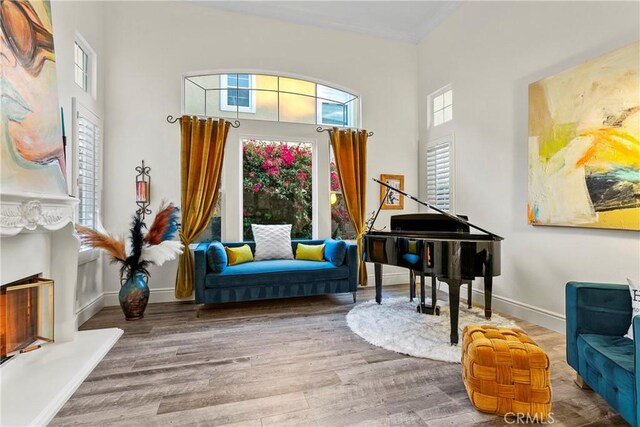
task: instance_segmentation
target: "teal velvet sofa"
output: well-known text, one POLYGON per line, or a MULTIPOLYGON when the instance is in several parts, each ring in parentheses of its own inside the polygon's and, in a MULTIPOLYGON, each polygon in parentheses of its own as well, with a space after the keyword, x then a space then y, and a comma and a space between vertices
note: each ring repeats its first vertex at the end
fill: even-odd
POLYGON ((640 316, 634 316, 633 321, 634 341, 624 337, 632 320, 631 298, 628 285, 576 282, 569 282, 566 286, 566 354, 568 364, 575 369, 580 379, 601 396, 628 422, 633 426, 640 426, 640 408, 638 400, 640 393, 640 382, 636 373, 640 362, 640 316))
MULTIPOLYGON (((211 243, 200 243, 194 250, 194 259, 195 270, 194 274, 195 300, 196 304, 208 304, 273 299, 339 293, 352 293, 355 303, 357 287, 357 245, 341 242, 345 247, 345 254, 340 264, 326 260, 322 261, 292 260, 264 260, 223 267, 222 271, 214 271, 207 259, 207 253, 210 249, 211 243)), ((295 257, 297 244, 316 245, 324 244, 326 240, 292 240, 292 249, 295 257)), ((222 245, 230 247, 239 247, 247 243, 255 255, 255 243, 251 241, 243 242, 223 242, 222 245)))

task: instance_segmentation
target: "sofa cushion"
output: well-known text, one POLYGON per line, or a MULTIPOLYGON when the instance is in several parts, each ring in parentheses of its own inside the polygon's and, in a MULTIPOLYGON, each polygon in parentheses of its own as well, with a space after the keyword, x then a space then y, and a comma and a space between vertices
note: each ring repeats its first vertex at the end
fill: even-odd
POLYGON ((212 241, 209 245, 207 249, 207 262, 211 270, 215 272, 221 272, 226 268, 228 261, 227 253, 224 247, 221 243, 217 241, 212 241))
POLYGON ((324 248, 325 244, 317 245, 309 245, 298 243, 296 249, 295 260, 323 261, 324 248))
POLYGON ((226 267, 223 272, 217 274, 211 273, 206 276, 205 287, 221 287, 239 285, 250 285, 293 284, 318 281, 341 280, 349 278, 349 270, 347 266, 336 267, 328 262, 323 262, 300 260, 266 260, 226 267))
POLYGON ((275 225, 266 225, 252 224, 251 226, 256 247, 255 252, 255 261, 261 260, 278 259, 282 260, 289 259, 293 259, 293 255, 291 241, 291 224, 275 225))
POLYGON ((633 418, 633 405, 624 404, 634 393, 634 342, 621 336, 613 336, 590 334, 580 334, 577 341, 579 365, 579 371, 584 380, 609 403, 620 411, 622 416, 628 420, 633 418), (626 406, 631 413, 624 414, 626 406))
POLYGON ((225 250, 228 258, 228 265, 231 266, 244 263, 250 262, 254 260, 252 251, 249 245, 246 244, 239 247, 229 247, 225 246, 225 250))
MULTIPOLYGON (((632 305, 632 318, 635 316, 640 315, 640 283, 639 283, 628 278, 627 279, 629 286, 630 294, 632 305)), ((634 340, 633 327, 633 322, 631 322, 629 328, 625 337, 634 340)))
POLYGON ((343 264, 344 260, 347 250, 347 246, 344 241, 340 240, 327 239, 325 242, 324 254, 324 258, 335 266, 339 266, 343 264))

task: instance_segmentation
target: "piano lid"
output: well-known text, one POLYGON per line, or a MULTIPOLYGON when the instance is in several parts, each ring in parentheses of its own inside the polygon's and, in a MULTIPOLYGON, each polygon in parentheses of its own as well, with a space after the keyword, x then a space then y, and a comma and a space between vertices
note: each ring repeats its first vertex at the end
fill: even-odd
MULTIPOLYGON (((376 182, 381 185, 387 187, 388 191, 392 190, 405 196, 411 199, 420 204, 438 212, 443 215, 460 223, 465 225, 465 226, 474 228, 493 237, 496 240, 503 240, 503 238, 491 232, 473 224, 462 218, 442 210, 434 206, 427 202, 422 201, 411 195, 397 188, 391 186, 377 179, 371 178, 376 182)), ((377 212, 374 219, 377 218, 377 212)), ((371 231, 372 223, 369 232, 371 231)))
MULTIPOLYGON (((467 233, 471 232, 469 226, 465 224, 438 213, 412 213, 395 215, 390 217, 390 231, 411 231, 430 232, 434 231, 467 233)), ((468 216, 458 215, 462 220, 468 220, 468 216)))

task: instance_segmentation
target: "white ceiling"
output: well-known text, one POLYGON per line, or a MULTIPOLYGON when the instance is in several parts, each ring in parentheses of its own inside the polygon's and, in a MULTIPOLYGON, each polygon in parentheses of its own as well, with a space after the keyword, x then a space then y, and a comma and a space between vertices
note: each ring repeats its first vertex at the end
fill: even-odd
POLYGON ((311 25, 365 34, 395 40, 417 43, 427 34, 464 3, 460 1, 214 1, 197 1, 207 6, 234 12, 262 16, 300 24, 311 25))

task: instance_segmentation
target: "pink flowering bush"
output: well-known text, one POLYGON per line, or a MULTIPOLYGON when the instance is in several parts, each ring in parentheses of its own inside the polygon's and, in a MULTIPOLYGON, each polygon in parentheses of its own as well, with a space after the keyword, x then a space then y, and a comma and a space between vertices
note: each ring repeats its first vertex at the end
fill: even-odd
POLYGON ((342 190, 337 172, 337 168, 335 162, 331 160, 330 165, 330 190, 336 193, 336 202, 331 207, 332 233, 332 238, 347 239, 351 239, 355 238, 355 232, 350 222, 344 199, 341 193, 342 190))
POLYGON ((311 176, 312 168, 312 150, 310 144, 290 144, 278 142, 249 140, 243 144, 243 182, 244 200, 243 235, 246 240, 252 240, 251 224, 292 224, 292 238, 312 238, 311 216, 312 212, 311 176))

